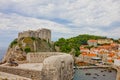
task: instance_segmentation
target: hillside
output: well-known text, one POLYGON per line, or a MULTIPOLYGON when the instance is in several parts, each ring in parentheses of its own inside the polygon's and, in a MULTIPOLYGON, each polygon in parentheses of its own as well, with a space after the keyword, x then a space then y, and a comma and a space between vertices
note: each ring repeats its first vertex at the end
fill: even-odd
POLYGON ((96 39, 94 40, 100 39, 104 39, 107 37, 100 36, 90 35, 84 34, 82 35, 81 35, 67 39, 63 38, 61 38, 57 41, 55 42, 55 46, 58 46, 59 47, 61 52, 71 53, 76 56, 78 56, 80 54, 80 50, 79 49, 80 45, 86 45, 87 44, 87 40, 92 39, 96 39))
POLYGON ((54 46, 55 45, 51 43, 46 41, 46 40, 38 38, 30 37, 25 37, 18 40, 18 39, 13 40, 10 45, 5 56, 4 57, 2 61, 4 62, 9 61, 10 58, 14 58, 14 60, 18 61, 22 61, 26 60, 26 54, 29 52, 51 52, 55 51, 54 46))

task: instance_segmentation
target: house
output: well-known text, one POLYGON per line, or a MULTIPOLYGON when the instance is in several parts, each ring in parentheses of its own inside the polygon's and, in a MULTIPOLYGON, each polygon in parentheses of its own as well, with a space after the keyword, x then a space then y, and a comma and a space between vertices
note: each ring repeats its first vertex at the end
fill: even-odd
POLYGON ((83 53, 84 52, 89 53, 89 49, 85 48, 79 50, 81 51, 79 52, 83 53))
POLYGON ((88 40, 87 42, 89 46, 92 46, 97 47, 97 40, 88 40))
POLYGON ((120 66, 120 58, 116 58, 118 59, 114 59, 114 65, 119 66, 120 66))
POLYGON ((113 43, 113 40, 109 39, 98 39, 98 42, 96 43, 101 44, 109 44, 113 43))

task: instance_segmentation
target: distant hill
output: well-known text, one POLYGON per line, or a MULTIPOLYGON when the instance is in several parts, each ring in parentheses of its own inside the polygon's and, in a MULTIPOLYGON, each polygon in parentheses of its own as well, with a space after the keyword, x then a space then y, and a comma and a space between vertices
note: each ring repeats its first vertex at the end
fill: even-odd
POLYGON ((63 38, 61 38, 57 41, 55 42, 55 46, 59 47, 61 52, 71 53, 76 56, 78 56, 80 54, 80 50, 79 49, 80 45, 86 45, 87 44, 87 40, 92 39, 96 39, 94 40, 101 39, 105 39, 108 37, 99 36, 84 34, 82 35, 81 35, 67 39, 63 38))

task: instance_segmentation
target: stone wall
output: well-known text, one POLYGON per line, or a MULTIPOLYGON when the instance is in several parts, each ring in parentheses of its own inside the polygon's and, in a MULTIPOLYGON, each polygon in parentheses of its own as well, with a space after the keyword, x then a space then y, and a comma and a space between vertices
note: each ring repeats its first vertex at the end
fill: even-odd
POLYGON ((28 53, 27 58, 27 59, 30 64, 31 62, 33 66, 35 62, 40 63, 44 64, 43 65, 41 70, 37 70, 29 69, 31 70, 27 69, 23 69, 18 67, 10 67, 0 66, 0 71, 13 74, 25 77, 30 78, 34 80, 72 80, 73 78, 73 66, 74 62, 73 57, 69 54, 62 53, 56 52, 41 52, 39 53, 28 53))
POLYGON ((51 41, 51 31, 48 29, 43 29, 36 31, 39 33, 37 33, 39 38, 44 39, 48 41, 51 41))
POLYGON ((117 73, 116 80, 120 80, 120 66, 116 66, 114 65, 111 67, 117 70, 117 73))
POLYGON ((47 40, 45 41, 50 41, 51 43, 51 30, 47 29, 43 29, 45 28, 41 29, 40 29, 36 31, 28 30, 29 31, 20 32, 18 35, 18 39, 25 37, 37 37, 43 39, 47 40))
POLYGON ((65 53, 53 52, 34 52, 32 53, 33 52, 27 54, 27 61, 30 63, 42 63, 43 62, 45 58, 56 55, 63 55, 65 53))
POLYGON ((72 56, 68 54, 64 54, 66 55, 53 56, 46 58, 43 62, 43 74, 45 75, 49 75, 45 77, 43 77, 43 80, 72 80, 73 78, 73 71, 74 73, 73 68, 73 63, 74 65, 73 61, 74 63, 72 56))
POLYGON ((4 72, 12 74, 21 76, 32 79, 37 80, 43 80, 42 77, 42 72, 40 71, 30 70, 17 68, 11 67, 0 66, 0 71, 3 72, 4 72))
POLYGON ((34 37, 35 35, 34 31, 28 30, 29 31, 20 32, 18 35, 18 39, 22 38, 23 37, 34 37))

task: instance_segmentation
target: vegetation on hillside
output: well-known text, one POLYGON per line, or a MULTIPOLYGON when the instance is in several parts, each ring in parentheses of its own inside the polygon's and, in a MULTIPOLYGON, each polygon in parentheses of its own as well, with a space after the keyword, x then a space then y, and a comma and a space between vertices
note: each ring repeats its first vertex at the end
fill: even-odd
MULTIPOLYGON (((11 42, 10 47, 13 48, 16 46, 19 46, 21 51, 23 51, 27 53, 30 52, 41 52, 48 51, 46 52, 51 51, 55 51, 55 46, 59 47, 60 51, 63 52, 72 54, 76 56, 78 56, 80 53, 79 47, 82 45, 87 45, 87 41, 91 39, 96 39, 94 40, 101 39, 105 39, 108 37, 99 36, 84 34, 82 35, 81 35, 67 39, 63 38, 60 38, 57 42, 56 40, 55 44, 50 44, 52 43, 45 41, 47 40, 43 40, 39 38, 29 37, 22 38, 19 40, 16 39, 11 42)), ((116 40, 113 39, 114 42, 120 43, 120 39, 116 40)), ((86 46, 87 48, 91 48, 93 46, 86 46)))
POLYGON ((17 40, 18 39, 16 39, 12 41, 10 45, 11 48, 18 43, 17 40))
POLYGON ((19 50, 26 52, 26 53, 31 52, 38 52, 51 51, 55 51, 54 46, 55 45, 53 45, 49 42, 46 41, 46 40, 38 38, 32 37, 25 37, 18 40, 18 39, 13 40, 10 45, 10 48, 15 48, 17 46, 21 49, 19 50))
POLYGON ((3 60, 3 62, 9 61, 10 58, 12 58, 17 61, 22 61, 26 60, 26 54, 28 54, 30 52, 55 52, 55 48, 54 44, 43 39, 38 38, 34 37, 24 37, 22 38, 13 40, 10 45, 5 56, 3 60))
POLYGON ((94 40, 100 39, 104 39, 107 37, 98 36, 92 35, 85 34, 81 35, 67 39, 64 38, 60 38, 59 40, 55 42, 55 46, 56 46, 60 47, 60 51, 63 52, 69 53, 73 48, 75 50, 73 54, 73 55, 78 56, 80 54, 80 50, 79 49, 80 45, 87 45, 87 40, 92 39, 96 39, 94 40))

